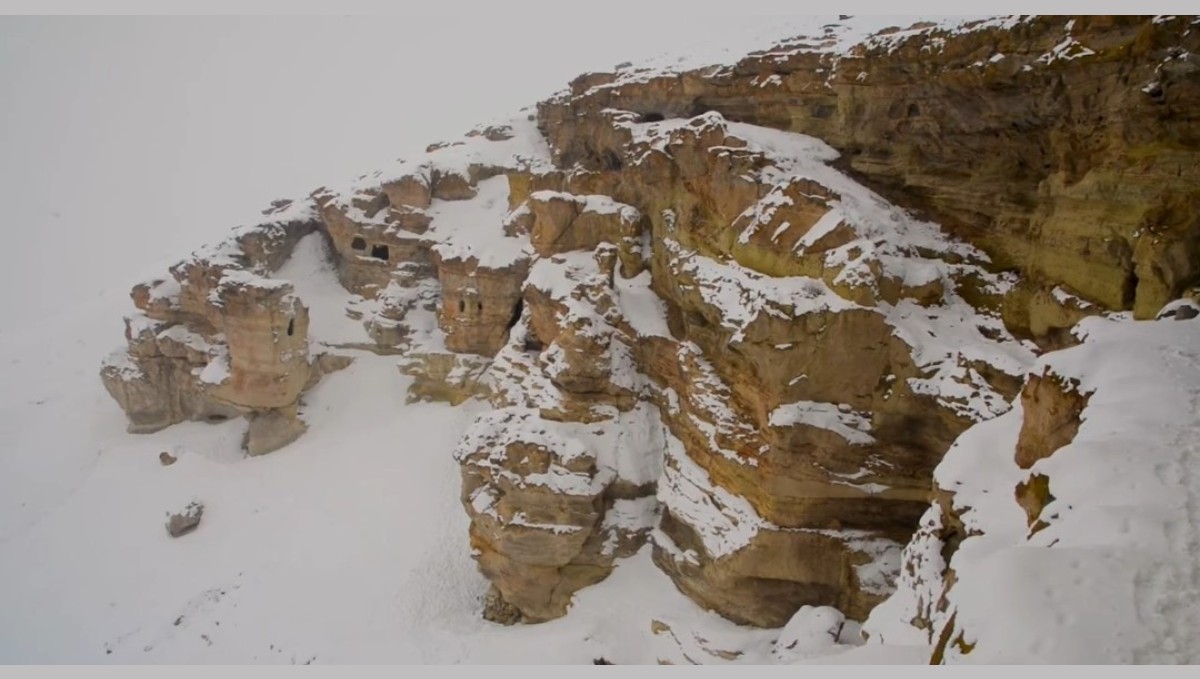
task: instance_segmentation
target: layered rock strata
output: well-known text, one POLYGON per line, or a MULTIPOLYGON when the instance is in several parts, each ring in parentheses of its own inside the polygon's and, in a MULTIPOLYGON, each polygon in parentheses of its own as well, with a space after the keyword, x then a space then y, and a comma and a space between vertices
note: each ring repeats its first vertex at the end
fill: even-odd
MULTIPOLYGON (((1036 17, 891 30, 853 42, 852 22, 835 24, 724 66, 682 72, 632 68, 580 77, 528 115, 478 130, 339 189, 321 189, 215 251, 174 266, 171 278, 135 288, 128 350, 103 369, 106 383, 139 432, 186 420, 250 416, 252 453, 283 445, 304 429, 294 417, 301 392, 323 372, 307 345, 308 313, 286 282, 270 277, 302 236, 319 231, 330 245, 340 284, 357 296, 348 313, 363 321, 365 347, 397 355, 413 399, 490 402, 456 448, 473 553, 492 586, 484 614, 500 622, 540 622, 566 614, 574 592, 607 576, 618 559, 650 544, 654 561, 691 599, 739 623, 780 627, 802 606, 832 606, 859 621, 903 579, 938 568, 968 533, 953 487, 932 484, 934 469, 963 430, 1007 412, 1021 387, 1030 430, 1017 445, 1021 468, 1035 469, 1070 437, 1088 397, 1050 374, 1024 381, 1038 351, 1078 342, 1067 330, 1086 316, 1122 311, 1149 318, 1197 281, 1200 77, 1195 17, 1036 17), (903 573, 900 549, 917 532, 903 573)), ((1053 486, 1030 474, 1014 492, 1035 529, 1053 486)), ((930 586, 912 619, 942 630, 948 600, 930 586)))

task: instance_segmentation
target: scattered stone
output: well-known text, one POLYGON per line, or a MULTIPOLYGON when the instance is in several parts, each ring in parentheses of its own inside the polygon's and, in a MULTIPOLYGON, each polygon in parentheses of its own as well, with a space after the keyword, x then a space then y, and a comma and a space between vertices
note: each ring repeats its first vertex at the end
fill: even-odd
POLYGON ((1184 306, 1179 308, 1174 317, 1176 321, 1189 320, 1200 316, 1200 310, 1193 306, 1184 306))
POLYGON ((174 514, 170 514, 166 526, 168 533, 173 537, 179 537, 193 531, 200 523, 204 508, 203 505, 197 502, 191 502, 182 512, 174 514))
POLYGON ((1190 320, 1200 315, 1200 303, 1190 297, 1185 297, 1175 300, 1163 306, 1161 310, 1156 314, 1155 319, 1160 320, 1172 319, 1177 321, 1190 320))
POLYGON ((297 415, 294 408, 289 408, 272 410, 250 416, 250 422, 244 442, 244 449, 249 456, 257 456, 272 452, 287 445, 296 440, 307 430, 307 426, 297 415))
POLYGON ((167 451, 160 452, 159 459, 161 466, 169 466, 173 464, 177 461, 177 458, 167 451))
POLYGON ((505 601, 495 586, 492 586, 484 598, 484 605, 482 617, 486 620, 503 625, 512 625, 522 622, 523 618, 520 609, 505 601))

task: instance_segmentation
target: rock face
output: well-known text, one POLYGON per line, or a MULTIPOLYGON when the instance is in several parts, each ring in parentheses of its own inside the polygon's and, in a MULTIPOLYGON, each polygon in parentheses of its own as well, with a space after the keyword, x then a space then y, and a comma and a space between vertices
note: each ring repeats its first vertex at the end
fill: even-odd
MULTIPOLYGON (((970 533, 952 487, 933 483, 935 468, 963 431, 1007 412, 1015 396, 1026 415, 1013 462, 1034 471, 1075 435, 1088 396, 1051 374, 1024 379, 1038 351, 1077 343, 1069 328, 1087 317, 1121 310, 1149 318, 1199 278, 1200 36, 1194 17, 1044 17, 895 29, 852 45, 840 23, 722 67, 682 72, 633 69, 582 76, 531 114, 478 130, 341 190, 321 189, 214 251, 175 266, 171 278, 135 288, 127 350, 103 369, 104 380, 138 432, 189 419, 249 418, 248 452, 267 452, 303 434, 298 399, 328 368, 307 347, 308 313, 288 283, 270 277, 302 236, 319 231, 332 247, 340 283, 359 297, 348 312, 364 323, 366 349, 397 354, 412 399, 490 403, 456 447, 473 554, 492 584, 483 613, 499 623, 539 622, 565 615, 574 592, 608 576, 616 560, 650 545, 655 563, 695 602, 742 624, 782 627, 804 606, 835 607, 848 621, 862 620, 903 579, 920 596, 911 619, 945 630, 944 559, 970 533), (910 581, 935 570, 923 590, 910 581)), ((1003 493, 1018 502, 1034 531, 1052 497, 1045 477, 1029 474, 1003 493)), ((823 635, 834 614, 813 621, 823 635)))
POLYGON ((528 260, 520 260, 505 268, 491 268, 482 266, 473 258, 467 260, 435 258, 442 291, 438 320, 440 327, 446 332, 446 347, 452 351, 493 356, 505 343, 510 329, 520 317, 521 284, 527 275, 528 260))
POLYGON ((534 173, 506 223, 525 221, 534 256, 507 342, 481 377, 495 411, 481 418, 460 444, 465 506, 472 519, 472 545, 495 589, 489 609, 497 619, 539 621, 564 614, 573 591, 607 576, 614 557, 652 540, 656 562, 694 599, 740 622, 780 626, 803 604, 836 605, 860 619, 886 591, 899 552, 928 501, 927 478, 950 441, 970 423, 1004 410, 1032 353, 1009 336, 998 318, 977 313, 958 294, 997 295, 1006 282, 983 269, 984 254, 895 209, 826 164, 836 154, 816 140, 728 122, 717 114, 651 124, 613 113, 611 137, 627 139, 613 160, 621 170, 534 173), (932 344, 920 338, 953 336, 932 344))
MULTIPOLYGON (((1020 270, 1026 277, 1016 294, 1031 295, 1061 287, 1107 309, 1133 309, 1139 318, 1149 318, 1196 277, 1196 156, 1200 86, 1200 33, 1190 27, 1193 16, 1152 20, 1148 17, 1040 17, 984 22, 968 30, 949 31, 934 25, 877 35, 844 52, 826 46, 839 40, 838 26, 827 27, 825 35, 801 37, 722 69, 660 74, 634 71, 586 75, 573 82, 569 93, 540 105, 539 115, 560 163, 598 168, 609 165, 620 139, 603 129, 607 109, 622 109, 649 117, 677 117, 714 109, 730 119, 815 135, 843 152, 843 164, 903 206, 927 210, 946 228, 978 245, 1001 267, 1020 270)), ((1072 324, 1039 327, 1045 312, 1017 304, 1005 318, 1014 329, 1039 334, 1072 324)))
POLYGON ((963 434, 934 473, 938 495, 904 553, 898 592, 872 613, 864 629, 874 639, 882 636, 894 643, 930 645, 932 663, 996 663, 1019 659, 1035 662, 1194 663, 1200 655, 1193 647, 1174 641, 1196 630, 1194 590, 1159 584, 1188 581, 1195 568, 1195 517, 1190 508, 1198 488, 1186 470, 1194 463, 1195 395, 1200 369, 1193 349, 1197 326, 1165 319, 1149 323, 1090 317, 1077 328, 1082 345, 1042 355, 1027 380, 1016 408, 963 434), (1061 625, 1067 615, 1088 625, 1061 625), (1135 610, 1154 611, 1141 617, 1135 610))
MULTIPOLYGON (((228 241, 173 266, 168 277, 134 287, 131 297, 141 313, 126 318, 127 350, 112 355, 100 372, 107 389, 129 417, 131 433, 152 432, 185 420, 220 421, 244 415, 254 421, 284 422, 293 430, 304 428, 294 410, 301 392, 319 376, 310 361, 308 341, 308 311, 288 283, 263 276, 284 263, 299 240, 318 228, 310 208, 290 203, 268 221, 245 230, 228 241)), ((253 455, 271 451, 291 439, 252 425, 246 447, 253 455)))
MULTIPOLYGON (((274 276, 303 238, 318 233, 330 248, 340 284, 358 297, 346 314, 362 320, 366 340, 348 348, 393 353, 407 350, 407 364, 434 396, 457 401, 479 392, 475 387, 464 387, 461 399, 450 396, 447 385, 462 382, 470 371, 453 351, 492 355, 503 345, 519 311, 519 288, 530 262, 518 239, 504 236, 502 221, 507 209, 500 171, 529 172, 531 159, 514 157, 512 148, 529 145, 497 133, 476 135, 469 144, 437 150, 422 162, 400 164, 394 179, 344 192, 321 188, 302 200, 277 201, 261 223, 240 228, 235 236, 173 265, 168 276, 134 286, 131 296, 139 312, 126 318, 126 349, 112 354, 100 371, 107 390, 127 414, 130 432, 149 433, 186 420, 217 422, 243 416, 249 421, 243 449, 254 456, 282 448, 305 433, 307 426, 299 416, 302 394, 325 374, 348 366, 350 358, 309 345, 309 312, 290 282, 274 276), (476 241, 479 215, 447 208, 444 204, 480 198, 496 238, 476 241), (428 315, 439 308, 445 341, 421 342, 433 329, 428 315)), ((526 120, 527 136, 537 133, 526 120)))

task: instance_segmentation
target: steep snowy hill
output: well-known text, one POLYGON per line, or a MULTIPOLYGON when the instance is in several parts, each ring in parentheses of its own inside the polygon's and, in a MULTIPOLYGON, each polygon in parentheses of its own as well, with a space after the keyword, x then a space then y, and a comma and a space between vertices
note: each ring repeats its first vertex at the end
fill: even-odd
POLYGON ((0 660, 11 662, 472 662, 645 663, 1200 662, 1199 486, 1191 474, 1200 389, 1197 218, 1194 119, 1200 88, 1195 17, 939 19, 889 30, 890 18, 814 18, 714 50, 581 76, 553 98, 345 183, 274 203, 254 222, 133 287, 131 303, 101 303, 1 337, 0 440, 0 660), (196 530, 173 537, 166 519, 196 502, 204 507, 196 530))

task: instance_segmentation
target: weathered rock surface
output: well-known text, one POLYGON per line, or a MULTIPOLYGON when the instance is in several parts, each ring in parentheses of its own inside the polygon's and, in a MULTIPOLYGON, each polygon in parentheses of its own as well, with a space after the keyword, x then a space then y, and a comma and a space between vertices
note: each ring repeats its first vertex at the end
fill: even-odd
MULTIPOLYGON (((339 190, 323 189, 219 249, 175 266, 170 279, 134 288, 139 314, 127 321, 128 350, 102 369, 106 385, 129 415, 132 431, 152 431, 176 422, 247 416, 251 455, 284 446, 305 431, 296 414, 302 392, 329 370, 308 349, 308 312, 287 283, 270 278, 302 236, 318 231, 331 243, 341 284, 359 297, 348 312, 363 323, 368 349, 397 354, 412 399, 490 402, 456 448, 473 554, 491 583, 483 614, 498 623, 540 622, 566 614, 574 591, 607 577, 615 561, 650 542, 655 563, 695 602, 743 624, 783 627, 802 606, 831 606, 860 621, 902 580, 919 596, 912 619, 931 633, 947 628, 946 559, 970 532, 953 488, 933 484, 934 469, 964 430, 1007 412, 1019 391, 1025 418, 1012 462, 1032 470, 1073 438, 1088 397, 1050 374, 1024 378, 1038 351, 1076 344, 1070 329, 1087 316, 1127 310, 1137 317, 1194 317, 1190 302, 1162 309, 1200 279, 1200 70, 1195 17, 1039 17, 889 31, 854 46, 841 44, 838 24, 722 67, 680 73, 631 69, 582 76, 531 115, 481 129, 339 190)), ((1032 473, 1005 490, 1039 531, 1053 480, 1032 473)))
POLYGON ((166 529, 171 537, 180 537, 194 531, 198 526, 202 518, 204 506, 197 502, 191 502, 183 511, 178 513, 170 514, 166 524, 166 529))
POLYGON ((171 277, 136 286, 131 295, 141 313, 126 318, 127 349, 110 357, 101 372, 106 388, 127 414, 131 432, 152 432, 185 420, 217 422, 244 415, 253 421, 270 422, 274 433, 266 435, 264 425, 252 426, 247 448, 254 455, 272 451, 296 437, 278 433, 284 430, 303 431, 295 410, 300 394, 314 379, 308 344, 308 310, 293 292, 291 284, 263 276, 282 264, 302 237, 318 229, 310 207, 288 203, 282 216, 245 230, 234 238, 171 267, 171 277))
POLYGON ((1159 584, 1185 581, 1194 570, 1194 540, 1176 538, 1195 531, 1188 505, 1197 488, 1186 470, 1194 454, 1189 442, 1197 425, 1194 395, 1198 378, 1194 326, 1167 318, 1154 322, 1091 318, 1076 327, 1082 345, 1042 355, 1013 410, 964 433, 934 473, 939 495, 904 552, 898 592, 872 613, 865 630, 873 636, 887 635, 891 643, 925 643, 931 647, 931 662, 995 663, 1011 659, 1071 663, 1098 661, 1132 663, 1151 661, 1195 662, 1197 651, 1186 644, 1162 643, 1196 628, 1194 591, 1159 584), (1063 625, 1071 616, 1089 623, 1063 625))
MULTIPOLYGON (((1139 318, 1148 318, 1196 277, 1196 159, 1200 109, 1200 32, 1188 29, 1195 17, 1043 17, 983 23, 964 33, 933 25, 876 36, 844 53, 824 47, 837 39, 835 26, 824 36, 802 37, 720 69, 681 73, 625 72, 580 76, 567 93, 539 106, 539 118, 560 165, 610 168, 623 140, 604 121, 613 108, 653 118, 687 116, 713 109, 735 120, 815 135, 843 152, 842 163, 884 193, 908 207, 924 209, 950 230, 986 250, 996 265, 1021 271, 1036 289, 1051 290, 1060 285, 1107 309, 1133 309, 1139 318)), ((1013 328, 1032 332, 1041 321, 1022 305, 1008 319, 1013 328)))

